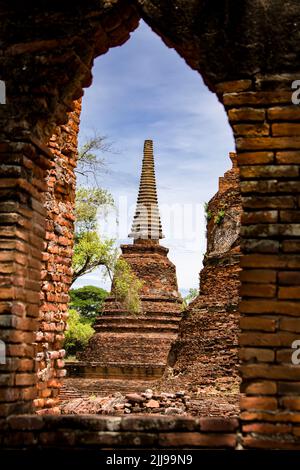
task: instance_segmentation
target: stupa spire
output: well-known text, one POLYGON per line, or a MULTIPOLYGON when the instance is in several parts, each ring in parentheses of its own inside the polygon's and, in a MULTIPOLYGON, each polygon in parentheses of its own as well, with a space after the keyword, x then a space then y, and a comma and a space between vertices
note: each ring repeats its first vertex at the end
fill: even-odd
POLYGON ((159 211, 156 186, 155 171, 153 149, 153 140, 145 140, 144 145, 144 149, 142 169, 137 204, 131 232, 128 236, 134 238, 135 243, 141 240, 152 240, 157 242, 158 240, 163 238, 162 229, 159 211))

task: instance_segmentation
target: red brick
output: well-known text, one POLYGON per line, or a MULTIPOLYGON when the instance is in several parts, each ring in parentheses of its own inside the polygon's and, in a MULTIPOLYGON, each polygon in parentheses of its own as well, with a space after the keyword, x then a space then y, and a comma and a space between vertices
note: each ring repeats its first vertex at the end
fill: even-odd
POLYGON ((284 152, 277 152, 276 156, 276 160, 278 163, 279 164, 300 164, 300 152, 292 151, 286 151, 284 152))
POLYGON ((251 121, 258 122, 263 121, 265 120, 266 112, 264 109, 260 109, 248 107, 245 107, 241 108, 235 108, 231 109, 228 111, 228 115, 229 121, 234 122, 244 122, 251 121))
POLYGON ((276 382, 264 381, 260 381, 256 382, 253 382, 249 384, 242 384, 242 392, 246 393, 248 395, 275 395, 277 392, 277 386, 276 382))
MULTIPOLYGON (((283 380, 293 380, 295 381, 300 380, 300 370, 299 366, 290 365, 258 364, 251 364, 247 365, 241 365, 241 373, 243 378, 251 379, 256 379, 260 378, 264 379, 283 380)), ((300 413, 299 415, 299 423, 300 421, 300 413)))
POLYGON ((281 299, 300 299, 300 287, 279 287, 278 298, 281 299))
POLYGON ((288 332, 272 333, 254 333, 249 332, 245 333, 241 333, 240 338, 240 345, 247 346, 267 347, 270 346, 276 347, 277 346, 289 346, 297 339, 298 339, 296 335, 288 332))
POLYGON ((270 150, 275 150, 296 149, 300 149, 300 137, 293 137, 292 139, 289 137, 238 137, 236 140, 236 146, 238 151, 250 151, 263 150, 261 151, 270 150))
POLYGON ((237 124, 233 125, 233 130, 235 135, 240 136, 265 136, 269 135, 270 131, 270 127, 268 124, 264 123, 259 123, 261 124, 237 124))
POLYGON ((260 209, 290 209, 296 207, 295 200, 293 196, 259 196, 255 197, 243 197, 243 208, 260 209))
POLYGON ((252 81, 247 79, 243 80, 228 81, 220 83, 216 86, 216 89, 217 93, 239 92, 251 89, 252 85, 252 81))
POLYGON ((232 93, 226 93, 223 97, 223 101, 225 106, 248 105, 269 105, 273 103, 276 104, 291 104, 291 91, 265 91, 256 92, 246 91, 248 92, 232 93))
POLYGON ((261 297, 272 298, 276 296, 276 286, 271 284, 269 285, 265 284, 243 283, 241 287, 240 292, 243 297, 251 296, 252 297, 261 297))
POLYGON ((277 408, 277 401, 275 398, 267 397, 241 397, 240 402, 240 406, 243 411, 243 409, 252 410, 276 410, 277 408))
POLYGON ((292 123, 282 123, 278 124, 272 124, 272 132, 273 136, 299 136, 300 134, 300 124, 292 123))
POLYGON ((279 107, 275 107, 268 109, 268 119, 272 121, 285 121, 296 120, 300 120, 300 110, 298 106, 292 105, 294 106, 279 107))
POLYGON ((276 281, 276 277, 277 273, 275 270, 259 269, 254 269, 248 270, 250 269, 244 269, 240 274, 240 279, 242 282, 255 283, 275 283, 276 281))
POLYGON ((273 319, 260 317, 242 317, 240 320, 240 328, 244 330, 253 330, 268 331, 272 331, 272 332, 276 331, 277 323, 277 321, 273 319))
POLYGON ((269 349, 253 348, 241 348, 239 351, 239 357, 241 361, 246 362, 256 360, 254 361, 261 362, 274 362, 275 358, 275 353, 274 351, 269 349))
MULTIPOLYGON (((296 179, 299 175, 299 167, 294 165, 251 165, 247 166, 240 166, 240 173, 241 179, 257 179, 264 178, 268 179, 281 177, 279 178, 295 177, 296 179)), ((299 138, 299 145, 300 143, 300 136, 299 138)), ((257 139, 251 139, 254 140, 259 140, 257 139)))
POLYGON ((186 448, 194 447, 217 448, 235 448, 236 444, 236 434, 210 433, 194 433, 186 432, 182 433, 178 432, 176 433, 159 433, 159 446, 165 448, 171 447, 174 448, 188 447, 186 448))
POLYGON ((292 429, 291 425, 262 423, 251 423, 253 424, 244 425, 243 428, 243 432, 246 433, 272 434, 277 434, 290 433, 292 429))

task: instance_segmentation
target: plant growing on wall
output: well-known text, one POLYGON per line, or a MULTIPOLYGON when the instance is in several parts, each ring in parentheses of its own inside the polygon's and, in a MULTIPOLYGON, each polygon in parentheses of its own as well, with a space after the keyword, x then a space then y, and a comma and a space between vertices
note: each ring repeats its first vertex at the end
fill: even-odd
POLYGON ((115 264, 114 273, 114 282, 113 291, 115 295, 117 301, 121 302, 129 313, 136 314, 141 313, 141 309, 140 292, 143 286, 143 282, 139 280, 128 263, 124 259, 120 258, 115 264))
POLYGON ((225 210, 223 209, 221 209, 214 218, 214 223, 218 225, 220 225, 222 223, 225 216, 225 210))
POLYGON ((212 213, 209 209, 209 205, 206 201, 204 204, 205 216, 208 223, 209 219, 210 221, 212 217, 212 213))

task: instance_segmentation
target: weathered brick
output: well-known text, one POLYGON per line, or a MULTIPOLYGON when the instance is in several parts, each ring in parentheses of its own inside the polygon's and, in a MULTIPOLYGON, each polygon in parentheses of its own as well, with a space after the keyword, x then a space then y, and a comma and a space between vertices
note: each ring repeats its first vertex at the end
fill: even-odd
POLYGON ((251 124, 247 124, 243 123, 245 124, 237 124, 233 125, 233 130, 235 135, 238 136, 268 136, 270 132, 270 127, 267 123, 251 124))
POLYGON ((256 381, 258 382, 253 382, 249 384, 247 383, 242 384, 241 389, 242 387, 242 392, 247 394, 248 395, 275 395, 277 392, 277 386, 276 382, 266 381, 256 381))
POLYGON ((292 123, 279 123, 281 124, 274 123, 276 124, 272 124, 272 132, 273 136, 299 136, 300 132, 300 124, 292 123))
POLYGON ((240 336, 240 345, 245 346, 268 347, 279 347, 286 346, 290 347, 293 342, 298 339, 297 334, 293 334, 289 332, 265 333, 259 333, 243 332, 240 336))
POLYGON ((240 274, 240 279, 242 282, 253 283, 275 283, 276 281, 277 272, 275 270, 261 269, 244 269, 240 274))
MULTIPOLYGON (((290 380, 295 381, 300 380, 300 370, 299 366, 286 364, 285 365, 265 364, 250 364, 248 365, 241 365, 241 371, 242 377, 246 379, 260 379, 285 380, 290 380)), ((300 420, 300 413, 299 415, 299 422, 300 420)))
POLYGON ((277 434, 290 433, 292 429, 291 425, 285 424, 280 424, 254 423, 250 423, 252 424, 244 425, 243 428, 243 432, 248 433, 271 434, 277 434))
POLYGON ((286 409, 299 411, 300 409, 300 398, 296 397, 284 397, 281 402, 282 402, 283 407, 286 409))
POLYGON ((278 107, 269 108, 267 112, 268 118, 269 120, 274 121, 285 121, 296 120, 300 120, 300 111, 299 106, 298 106, 292 105, 294 106, 278 107))
POLYGON ((294 240, 284 240, 282 243, 282 251, 286 253, 300 253, 300 241, 294 240))
POLYGON ((252 410, 276 410, 277 408, 277 401, 275 398, 269 397, 241 397, 240 402, 240 406, 243 411, 243 409, 252 410))
POLYGON ((256 198, 250 197, 243 197, 243 208, 260 209, 290 209, 296 207, 296 202, 294 196, 263 196, 265 197, 259 196, 254 197, 256 198))
MULTIPOLYGON (((245 122, 250 121, 257 122, 264 121, 265 119, 266 113, 265 109, 261 109, 248 107, 244 107, 242 108, 237 108, 229 109, 228 113, 229 121, 234 122, 245 122)), ((229 91, 231 90, 226 90, 229 91)))
POLYGON ((259 223, 273 223, 277 222, 278 218, 278 211, 270 211, 264 210, 266 211, 245 212, 243 213, 242 218, 242 223, 245 225, 259 223))
POLYGON ((300 223, 300 210, 280 210, 279 215, 280 220, 281 222, 296 223, 300 223))
POLYGON ((200 428, 202 432, 229 432, 234 431, 238 429, 239 423, 237 419, 231 418, 208 417, 202 417, 204 418, 200 418, 199 422, 200 424, 200 428))
POLYGON ((294 332, 300 332, 300 319, 288 318, 281 318, 280 323, 280 329, 282 330, 294 332))
POLYGON ((241 287, 240 292, 243 297, 251 296, 252 297, 263 297, 270 298, 275 297, 276 293, 276 286, 271 284, 269 285, 265 284, 261 284, 243 283, 241 287))
POLYGON ((256 360, 254 361, 261 362, 274 362, 275 356, 275 352, 272 350, 267 349, 251 348, 241 348, 239 352, 239 357, 241 361, 246 362, 256 360))
POLYGON ((276 351, 276 362, 278 363, 282 363, 291 364, 292 362, 292 355, 294 350, 290 348, 288 349, 280 349, 276 351))
POLYGON ((300 287, 279 287, 278 296, 279 299, 300 299, 300 287))
POLYGON ((253 165, 245 166, 240 167, 240 173, 241 179, 257 179, 264 178, 268 179, 277 178, 289 178, 293 177, 297 178, 299 175, 299 167, 294 165, 253 165))
POLYGON ((240 80, 228 81, 220 83, 216 86, 216 90, 218 94, 219 93, 238 92, 243 91, 251 89, 252 85, 252 81, 250 80, 246 79, 244 80, 240 80))
POLYGON ((285 382, 279 381, 277 385, 278 389, 278 394, 281 395, 299 395, 300 393, 300 382, 292 381, 294 382, 285 382))
POLYGON ((266 92, 262 91, 258 92, 246 91, 247 92, 225 93, 223 96, 223 101, 225 106, 250 105, 269 105, 273 103, 276 104, 291 104, 291 91, 270 91, 266 92))
POLYGON ((286 164, 300 164, 300 152, 292 151, 286 151, 284 152, 277 152, 276 155, 276 162, 281 165, 286 164))
POLYGON ((260 150, 264 151, 269 150, 275 150, 296 149, 300 149, 300 137, 293 137, 293 140, 289 137, 238 137, 236 140, 236 146, 238 151, 247 151, 260 150))
POLYGON ((238 162, 239 166, 250 165, 255 165, 270 164, 274 162, 274 153, 272 152, 253 152, 251 153, 239 153, 238 156, 238 162))
POLYGON ((270 449, 283 450, 300 450, 300 442, 294 442, 290 440, 283 440, 279 435, 276 440, 275 436, 271 439, 263 439, 256 437, 247 436, 243 438, 243 444, 246 448, 261 449, 265 449, 272 450, 270 449))
POLYGON ((277 320, 268 318, 258 317, 242 317, 240 320, 240 325, 241 329, 246 330, 253 330, 268 331, 272 332, 276 331, 277 325, 277 320))
POLYGON ((183 433, 159 433, 159 447, 171 447, 175 448, 188 447, 186 448, 195 447, 218 448, 235 448, 236 444, 236 434, 214 433, 192 433, 187 432, 183 433))

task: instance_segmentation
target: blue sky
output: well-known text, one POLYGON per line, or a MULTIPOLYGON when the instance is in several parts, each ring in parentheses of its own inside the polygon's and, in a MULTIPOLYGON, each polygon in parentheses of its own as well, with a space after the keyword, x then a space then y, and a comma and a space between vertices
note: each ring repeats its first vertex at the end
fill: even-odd
MULTIPOLYGON (((198 287, 198 278, 206 243, 203 204, 217 192, 218 177, 230 168, 229 152, 234 150, 234 141, 225 112, 215 96, 207 89, 198 73, 190 69, 179 55, 173 50, 168 48, 143 21, 140 25, 124 46, 111 49, 107 54, 96 59, 93 70, 93 83, 84 96, 79 140, 81 144, 96 132, 107 137, 113 144, 114 153, 106 153, 107 171, 98 177, 99 184, 111 192, 117 203, 127 197, 131 211, 121 214, 127 221, 130 229, 133 208, 137 197, 144 139, 153 139, 159 203, 162 208, 162 223, 166 237, 161 243, 170 249, 169 257, 176 265, 179 286, 183 293, 191 287, 198 287), (175 212, 172 221, 167 215, 171 204, 175 212)), ((109 285, 97 271, 81 278, 74 287, 91 284, 109 288, 109 285)), ((125 231, 119 238, 118 243, 128 242, 125 231)))

